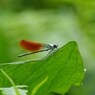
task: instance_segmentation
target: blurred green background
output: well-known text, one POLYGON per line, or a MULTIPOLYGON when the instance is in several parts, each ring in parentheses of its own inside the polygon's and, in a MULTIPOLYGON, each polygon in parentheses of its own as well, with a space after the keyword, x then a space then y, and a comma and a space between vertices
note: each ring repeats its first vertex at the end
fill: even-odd
POLYGON ((20 48, 19 45, 19 41, 23 39, 24 39, 45 43, 49 43, 58 44, 59 46, 60 47, 72 40, 75 40, 78 44, 84 62, 84 66, 86 69, 85 78, 81 86, 82 87, 78 87, 72 86, 66 95, 95 95, 95 1, 93 0, 0 0, 0 63, 10 62, 14 61, 30 59, 44 56, 44 54, 33 55, 22 58, 18 58, 17 55, 21 54, 26 52, 20 48))

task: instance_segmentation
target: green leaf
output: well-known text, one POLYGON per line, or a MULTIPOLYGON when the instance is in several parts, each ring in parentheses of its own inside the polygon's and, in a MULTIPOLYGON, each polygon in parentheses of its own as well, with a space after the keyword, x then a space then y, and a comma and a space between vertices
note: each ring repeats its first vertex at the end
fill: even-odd
POLYGON ((32 91, 32 94, 30 95, 35 95, 35 94, 40 87, 47 81, 48 77, 48 76, 35 87, 34 88, 32 91))
MULTIPOLYGON (((49 95, 54 92, 57 93, 63 94, 67 92, 69 89, 71 85, 77 85, 81 83, 83 79, 84 75, 84 69, 82 59, 78 49, 77 43, 75 41, 71 41, 64 46, 58 49, 47 57, 42 60, 32 62, 28 61, 24 61, 20 63, 24 63, 25 64, 16 64, 14 63, 18 63, 20 62, 13 62, 14 64, 3 63, 7 65, 1 65, 1 67, 12 79, 15 83, 17 85, 27 85, 28 87, 29 95, 31 95, 31 93, 36 86, 37 88, 37 85, 41 85, 35 90, 37 90, 35 94, 36 95, 49 95), (49 77, 46 79, 47 75, 49 77), (43 81, 45 82, 42 82, 43 81)), ((0 71, 0 86, 2 87, 11 86, 10 82, 4 77, 0 71)))
POLYGON ((0 71, 4 74, 13 86, 13 87, 15 91, 16 95, 21 95, 16 86, 13 80, 1 69, 0 71))

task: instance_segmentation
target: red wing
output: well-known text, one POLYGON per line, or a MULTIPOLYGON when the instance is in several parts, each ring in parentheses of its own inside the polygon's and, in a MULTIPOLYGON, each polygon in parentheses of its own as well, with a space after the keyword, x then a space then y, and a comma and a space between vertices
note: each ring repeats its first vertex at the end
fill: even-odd
POLYGON ((28 40, 23 40, 20 42, 20 46, 25 49, 29 51, 38 51, 42 49, 43 47, 44 49, 44 44, 39 43, 35 42, 27 41, 28 40))

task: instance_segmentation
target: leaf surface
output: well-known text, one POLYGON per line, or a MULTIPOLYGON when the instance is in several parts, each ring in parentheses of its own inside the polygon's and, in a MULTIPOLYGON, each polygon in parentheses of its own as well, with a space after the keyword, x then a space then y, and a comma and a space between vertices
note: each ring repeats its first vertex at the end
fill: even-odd
MULTIPOLYGON (((38 61, 30 62, 25 61, 28 63, 23 62, 26 64, 11 64, 1 65, 1 67, 12 79, 15 83, 17 85, 27 85, 28 87, 29 95, 31 95, 32 92, 35 87, 39 87, 36 92, 35 95, 52 95, 53 92, 62 94, 66 93, 72 84, 73 84, 77 85, 81 83, 84 77, 84 68, 82 58, 78 49, 77 43, 75 41, 71 41, 64 46, 58 49, 46 58, 42 60, 38 61), (41 86, 37 86, 37 85, 42 84, 41 86), (46 81, 45 82, 41 82, 44 81, 44 80, 46 79, 46 81)), ((2 87, 6 87, 11 86, 11 85, 8 79, 0 72, 0 86, 2 87)))

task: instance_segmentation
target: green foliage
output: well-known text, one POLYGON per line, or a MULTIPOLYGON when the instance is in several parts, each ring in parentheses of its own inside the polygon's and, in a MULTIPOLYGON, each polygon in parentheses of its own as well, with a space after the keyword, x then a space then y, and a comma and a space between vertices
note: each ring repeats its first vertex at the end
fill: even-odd
MULTIPOLYGON (((28 61, 17 62, 9 63, 10 64, 6 63, 0 65, 0 68, 4 70, 4 72, 6 72, 11 79, 12 80, 14 81, 15 85, 27 85, 28 87, 28 94, 31 95, 32 92, 32 95, 49 95, 54 92, 54 93, 58 93, 63 94, 67 92, 71 85, 78 85, 82 82, 84 75, 84 69, 82 59, 78 49, 77 43, 73 41, 72 41, 70 42, 64 46, 55 51, 46 58, 45 58, 41 60, 32 62, 32 60, 28 61), (22 64, 20 63, 24 63, 25 64, 22 64), (19 63, 19 64, 15 64, 18 63, 19 63)), ((10 82, 6 76, 0 72, 0 87, 8 87, 13 86, 10 82)))
MULTIPOLYGON (((20 95, 20 94, 17 88, 16 87, 16 86, 13 80, 1 69, 0 71, 4 74, 13 86, 16 93, 16 95, 20 95)), ((1 90, 2 90, 2 89, 1 88, 1 90)), ((7 93, 6 92, 6 94, 7 94, 7 93)))

